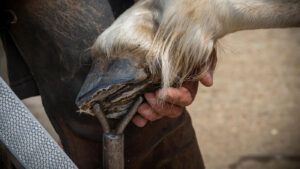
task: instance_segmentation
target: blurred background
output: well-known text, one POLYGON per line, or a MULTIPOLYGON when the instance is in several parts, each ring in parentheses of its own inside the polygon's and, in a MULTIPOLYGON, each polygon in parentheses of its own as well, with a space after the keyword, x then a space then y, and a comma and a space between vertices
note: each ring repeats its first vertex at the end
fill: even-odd
POLYGON ((265 30, 245 31, 232 34, 221 39, 218 54, 218 62, 214 78, 214 83, 213 87, 207 88, 200 86, 196 99, 192 105, 188 107, 192 117, 198 140, 204 159, 207 169, 300 169, 300 29, 274 29, 272 30, 265 30))
MULTIPOLYGON (((188 107, 192 117, 199 143, 207 169, 300 169, 300 29, 275 29, 271 30, 267 30, 245 31, 232 34, 220 40, 218 52, 218 64, 215 72, 214 83, 213 87, 207 88, 200 86, 198 94, 193 104, 188 107)), ((39 105, 40 99, 36 98, 36 103, 26 104, 34 108, 37 115, 44 110, 39 105)), ((4 56, 3 51, 0 50, 0 71, 5 78, 5 73, 4 56)))

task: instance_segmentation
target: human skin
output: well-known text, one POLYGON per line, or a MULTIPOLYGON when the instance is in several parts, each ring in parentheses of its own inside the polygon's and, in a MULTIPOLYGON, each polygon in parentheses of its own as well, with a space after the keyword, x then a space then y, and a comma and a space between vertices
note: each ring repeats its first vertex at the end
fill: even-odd
MULTIPOLYGON (((147 102, 140 105, 138 109, 138 114, 131 120, 135 125, 139 127, 144 127, 149 121, 152 122, 160 119, 164 117, 171 118, 175 118, 179 116, 184 112, 184 108, 192 103, 197 93, 199 83, 194 81, 190 81, 188 82, 184 82, 182 86, 178 88, 168 88, 163 91, 162 90, 158 90, 154 92, 150 93, 146 93, 144 96, 147 102), (164 92, 165 99, 162 101, 159 96, 163 93, 164 92)), ((204 73, 200 81, 204 86, 209 87, 213 85, 213 74, 215 66, 213 66, 208 72, 204 73)))
MULTIPOLYGON (((178 88, 173 88, 171 87, 163 90, 161 89, 151 93, 144 94, 144 98, 146 99, 146 102, 141 104, 137 110, 137 114, 133 117, 132 121, 136 126, 140 127, 144 127, 149 121, 152 122, 160 119, 165 117, 168 118, 175 118, 181 115, 184 111, 185 107, 191 105, 197 93, 199 82, 197 81, 187 81, 182 84, 182 86, 178 88), (161 100, 161 96, 163 94, 165 100, 161 100)), ((212 59, 213 57, 212 63, 207 71, 203 74, 199 81, 200 81, 203 86, 209 87, 213 85, 213 75, 217 62, 217 51, 214 49, 211 55, 212 59)))

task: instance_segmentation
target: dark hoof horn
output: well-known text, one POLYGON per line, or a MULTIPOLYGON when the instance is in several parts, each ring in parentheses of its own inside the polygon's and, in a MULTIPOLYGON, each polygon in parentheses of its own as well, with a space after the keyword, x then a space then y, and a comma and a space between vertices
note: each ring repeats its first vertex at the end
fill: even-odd
POLYGON ((80 108, 80 112, 83 112, 93 114, 91 110, 94 103, 98 103, 106 115, 107 118, 118 118, 125 114, 135 99, 148 89, 153 90, 158 87, 158 85, 154 85, 150 77, 150 73, 146 69, 139 66, 129 59, 123 58, 115 59, 109 62, 105 68, 101 64, 100 62, 95 61, 77 97, 76 102, 77 106, 80 108))

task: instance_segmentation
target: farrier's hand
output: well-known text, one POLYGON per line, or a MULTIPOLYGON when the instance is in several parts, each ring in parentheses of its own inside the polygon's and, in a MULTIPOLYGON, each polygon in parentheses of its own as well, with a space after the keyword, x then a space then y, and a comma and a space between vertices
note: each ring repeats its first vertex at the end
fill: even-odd
MULTIPOLYGON (((140 127, 144 127, 148 121, 154 121, 164 117, 174 118, 180 116, 184 112, 184 108, 192 103, 196 95, 198 87, 198 82, 186 82, 179 88, 171 88, 165 89, 166 99, 163 101, 159 100, 159 96, 162 91, 162 89, 152 93, 146 93, 144 96, 147 102, 140 105, 138 109, 138 115, 135 116, 132 121, 136 126, 140 127)), ((203 78, 200 79, 200 82, 204 85, 208 87, 213 84, 213 70, 204 74, 203 78)))

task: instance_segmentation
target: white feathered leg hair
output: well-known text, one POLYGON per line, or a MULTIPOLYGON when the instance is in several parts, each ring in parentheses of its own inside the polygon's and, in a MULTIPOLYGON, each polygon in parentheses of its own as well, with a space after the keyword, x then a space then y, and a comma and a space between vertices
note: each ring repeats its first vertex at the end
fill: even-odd
POLYGON ((168 87, 174 85, 180 85, 184 81, 188 79, 196 79, 200 77, 202 73, 209 69, 213 61, 211 54, 215 46, 217 40, 226 34, 240 30, 249 29, 300 26, 300 0, 253 0, 249 1, 243 0, 141 0, 117 19, 111 26, 99 36, 93 47, 93 51, 97 57, 109 59, 117 57, 131 57, 143 66, 148 66, 153 75, 157 75, 161 73, 163 87, 168 87))

